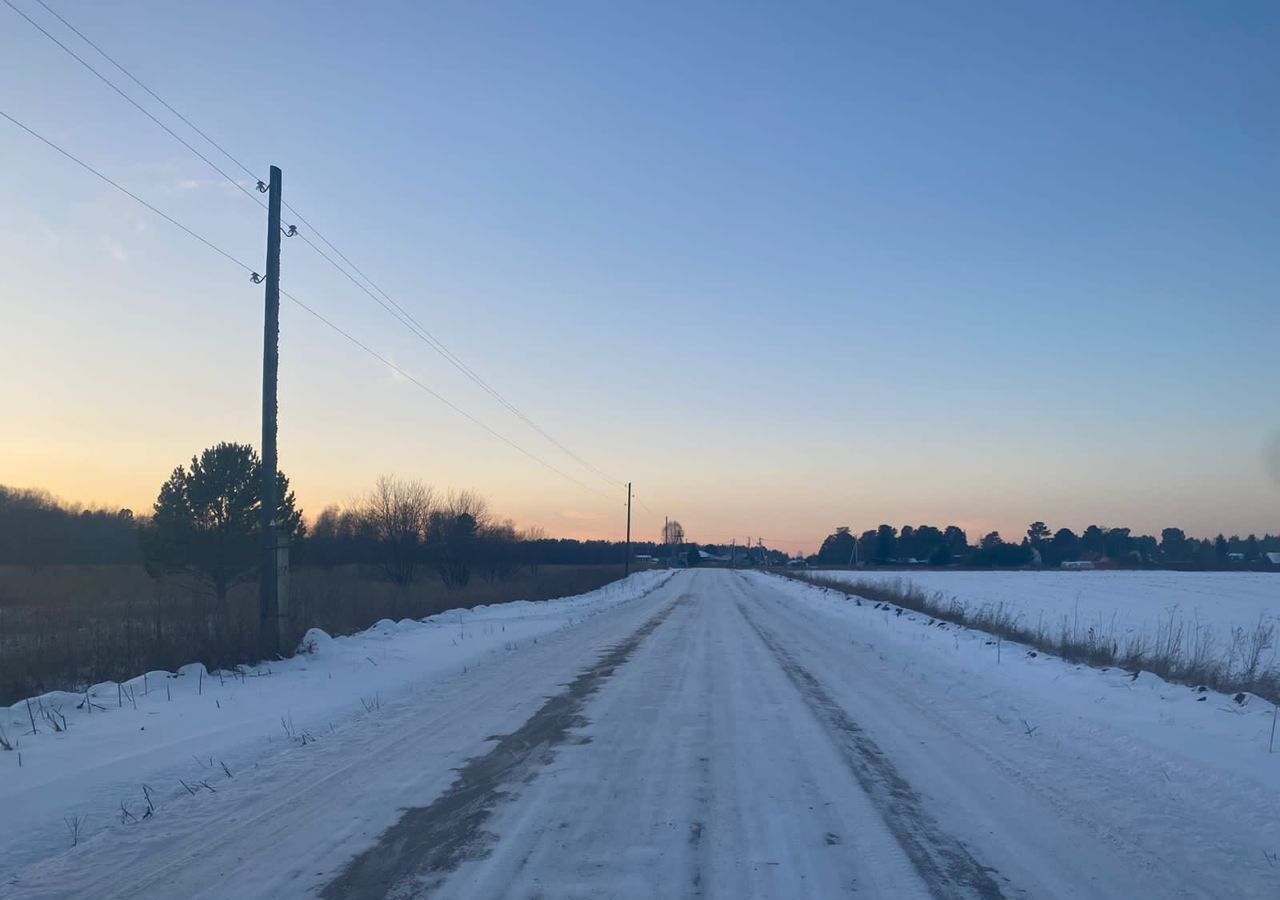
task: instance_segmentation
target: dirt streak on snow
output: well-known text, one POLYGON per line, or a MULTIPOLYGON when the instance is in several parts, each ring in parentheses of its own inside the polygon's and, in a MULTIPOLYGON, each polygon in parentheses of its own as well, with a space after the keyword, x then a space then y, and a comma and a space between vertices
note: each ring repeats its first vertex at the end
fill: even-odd
POLYGON ((1000 900, 1003 896, 1001 889, 989 868, 976 860, 965 845, 940 829, 923 806, 921 798, 888 757, 810 672, 782 645, 770 630, 759 625, 739 606, 740 611, 828 731, 864 790, 875 804, 880 815, 938 898, 980 897, 984 900, 1000 900))
POLYGON ((327 900, 342 898, 379 898, 398 891, 410 880, 441 879, 466 859, 481 856, 493 836, 483 829, 498 804, 508 797, 508 785, 527 779, 557 746, 570 739, 570 731, 586 723, 580 711, 606 680, 673 611, 674 603, 661 610, 545 702, 519 729, 498 739, 490 751, 467 762, 450 788, 428 806, 406 809, 397 823, 379 836, 377 843, 351 861, 338 878, 328 884, 320 894, 327 900))

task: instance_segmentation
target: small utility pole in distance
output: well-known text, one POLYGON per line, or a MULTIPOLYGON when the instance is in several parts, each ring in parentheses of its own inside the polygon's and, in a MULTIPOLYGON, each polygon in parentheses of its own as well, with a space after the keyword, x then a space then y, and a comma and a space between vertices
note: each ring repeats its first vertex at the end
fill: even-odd
POLYGON ((626 558, 624 566, 624 576, 629 575, 629 571, 631 559, 631 516, 632 494, 632 484, 628 481, 627 486, 628 497, 627 502, 626 546, 626 558))
POLYGON ((278 505, 276 474, 278 469, 277 457, 279 297, 282 173, 278 167, 271 166, 268 190, 268 211, 262 397, 261 482, 260 528, 262 541, 262 559, 260 571, 260 596, 261 638, 266 655, 277 655, 281 648, 279 593, 278 547, 275 522, 278 505))

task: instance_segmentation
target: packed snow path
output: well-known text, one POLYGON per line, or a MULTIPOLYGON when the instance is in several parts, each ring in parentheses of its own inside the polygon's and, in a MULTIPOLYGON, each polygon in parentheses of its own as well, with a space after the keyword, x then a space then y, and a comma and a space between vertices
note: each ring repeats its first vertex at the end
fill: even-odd
MULTIPOLYGON (((388 705, 371 715, 168 808, 143 826, 118 828, 27 870, 0 888, 0 896, 185 897, 776 897, 993 898, 1274 897, 1279 877, 1275 757, 1242 755, 1214 768, 1216 732, 1147 732, 1128 710, 1091 699, 1112 682, 1054 661, 1060 696, 1048 693, 1020 652, 996 669, 969 666, 957 634, 952 656, 931 625, 830 599, 820 591, 758 574, 713 570, 681 573, 651 594, 388 705)), ((1187 696, 1188 714, 1222 715, 1187 696)), ((965 633, 967 647, 982 648, 981 636, 965 633)), ((1120 703, 1151 703, 1129 691, 1120 703)))

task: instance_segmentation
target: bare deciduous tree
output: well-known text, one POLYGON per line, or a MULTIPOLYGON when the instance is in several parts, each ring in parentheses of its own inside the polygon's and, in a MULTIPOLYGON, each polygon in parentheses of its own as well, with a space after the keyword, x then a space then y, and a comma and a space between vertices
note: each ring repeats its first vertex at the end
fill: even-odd
POLYGON ((679 546, 685 542, 685 535, 683 527, 677 520, 670 520, 664 525, 663 532, 663 544, 679 546))
POLYGON ((435 495, 431 487, 416 479, 402 479, 395 476, 381 476, 372 491, 358 504, 358 518, 381 548, 383 569, 390 580, 403 587, 411 583, 422 557, 422 550, 436 506, 435 495))
POLYGON ((478 528, 484 528, 488 523, 491 517, 486 500, 476 491, 471 489, 449 490, 443 505, 444 511, 454 518, 468 515, 478 528))

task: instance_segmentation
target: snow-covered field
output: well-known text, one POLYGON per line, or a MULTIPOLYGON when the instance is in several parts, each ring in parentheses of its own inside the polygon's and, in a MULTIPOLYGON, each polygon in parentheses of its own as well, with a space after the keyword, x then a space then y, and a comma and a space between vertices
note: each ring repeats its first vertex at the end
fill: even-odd
MULTIPOLYGON (((1077 633, 1093 629, 1103 636, 1113 636, 1122 646, 1128 637, 1141 634, 1148 642, 1159 641, 1181 626, 1185 646, 1191 645, 1198 631, 1223 651, 1236 627, 1252 633, 1260 622, 1280 624, 1280 575, 1265 573, 1234 573, 1146 571, 1038 571, 988 572, 920 569, 911 571, 823 571, 818 575, 850 583, 861 581, 912 584, 930 594, 939 593, 948 601, 955 599, 972 609, 1001 606, 1019 616, 1021 625, 1056 636, 1064 628, 1077 633)), ((1276 647, 1270 648, 1264 661, 1269 669, 1280 665, 1276 647)))
POLYGON ((496 654, 516 653, 552 633, 571 628, 609 608, 644 594, 668 576, 665 572, 643 572, 579 597, 537 602, 523 601, 446 612, 422 620, 384 621, 357 635, 333 638, 313 629, 303 641, 311 650, 286 661, 212 675, 195 663, 176 673, 152 672, 120 685, 113 682, 93 686, 86 695, 54 692, 0 710, 0 729, 13 750, 0 756, 0 882, 21 865, 70 844, 78 820, 81 842, 130 815, 141 817, 149 807, 143 784, 157 807, 188 794, 183 782, 202 792, 206 781, 216 791, 229 776, 256 765, 267 756, 310 741, 360 717, 377 716, 382 707, 496 654))

